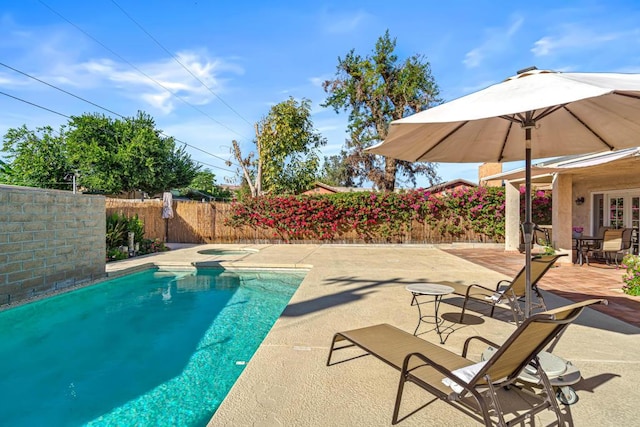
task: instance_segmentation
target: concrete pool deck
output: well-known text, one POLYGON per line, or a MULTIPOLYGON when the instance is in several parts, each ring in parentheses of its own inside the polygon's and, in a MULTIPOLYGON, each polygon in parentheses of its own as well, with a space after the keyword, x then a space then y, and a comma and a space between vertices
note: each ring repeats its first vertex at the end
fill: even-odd
MULTIPOLYGON (((381 323, 389 323, 409 332, 414 331, 418 316, 416 308, 410 306, 411 294, 404 289, 409 283, 450 280, 492 284, 509 276, 488 269, 429 245, 216 245, 182 248, 159 254, 131 259, 107 265, 108 274, 129 271, 143 265, 186 266, 195 263, 233 268, 305 268, 310 270, 285 310, 263 342, 210 422, 208 426, 390 426, 399 375, 397 371, 371 356, 328 367, 325 363, 334 332, 381 323), (197 251, 209 248, 251 248, 259 251, 236 255, 202 255, 197 251)), ((575 425, 636 425, 638 417, 635 404, 640 376, 640 328, 588 308, 577 321, 567 329, 553 352, 570 361, 580 369, 584 380, 574 387, 580 399, 576 404, 562 407, 566 417, 575 425)), ((460 354, 464 340, 471 335, 481 335, 500 344, 514 329, 509 311, 497 309, 495 318, 488 317, 485 306, 471 306, 474 322, 465 325, 446 321, 445 326, 451 326, 443 347, 460 354)), ((404 426, 464 426, 479 425, 476 421, 441 401, 435 401, 400 423, 404 426)), ((428 393, 409 386, 403 405, 404 415, 432 400, 428 393)), ((461 298, 445 295, 439 312, 447 320, 460 311, 461 298)), ((547 291, 544 298, 550 309, 570 302, 547 291)), ((553 425, 556 419, 551 412, 545 411, 536 416, 535 425, 553 425)), ((435 331, 419 335, 424 339, 437 344, 435 331)), ((469 357, 480 357, 472 352, 469 357)))

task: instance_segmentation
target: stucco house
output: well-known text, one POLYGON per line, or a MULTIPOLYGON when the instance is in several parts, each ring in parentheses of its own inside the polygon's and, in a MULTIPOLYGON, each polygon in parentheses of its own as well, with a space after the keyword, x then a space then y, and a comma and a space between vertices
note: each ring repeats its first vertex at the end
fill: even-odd
MULTIPOLYGON (((532 166, 532 186, 540 188, 550 188, 552 192, 552 242, 556 250, 571 254, 572 250, 572 227, 583 227, 586 234, 594 235, 601 226, 634 228, 631 252, 636 254, 640 253, 638 230, 640 226, 640 146, 635 148, 559 158, 532 166)), ((485 177, 482 180, 493 180, 502 179, 506 190, 506 199, 505 250, 516 250, 520 242, 519 188, 524 182, 524 169, 512 171, 485 177)), ((571 261, 565 258, 565 262, 571 261)))

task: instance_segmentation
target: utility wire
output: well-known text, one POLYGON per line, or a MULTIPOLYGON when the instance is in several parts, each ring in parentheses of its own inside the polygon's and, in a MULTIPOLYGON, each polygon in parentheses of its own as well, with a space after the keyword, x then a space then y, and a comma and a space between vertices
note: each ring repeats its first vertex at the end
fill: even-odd
POLYGON ((217 120, 201 109, 192 104, 169 89, 161 83, 141 70, 133 64, 111 49, 84 30, 65 17, 41 0, 37 1, 46 7, 52 12, 81 32, 86 36, 101 46, 106 50, 134 69, 142 75, 162 88, 170 94, 184 103, 202 114, 219 125, 239 136, 245 138, 244 136, 233 129, 217 120))
POLYGON ((171 52, 163 45, 151 34, 137 21, 114 0, 110 0, 117 8, 135 24, 150 38, 176 62, 213 95, 240 118, 248 124, 253 125, 244 117, 215 92, 196 75, 186 66, 171 52))
POLYGON ((61 116, 70 119, 71 117, 53 110, 34 103, 25 100, 6 93, 1 91, 0 90, 0 94, 1 94, 14 99, 25 103, 36 107, 47 111, 61 116))
MULTIPOLYGON (((11 98, 30 105, 69 119, 72 119, 72 117, 51 109, 15 96, 6 93, 0 90, 0 95, 4 95, 11 98)), ((234 173, 234 171, 210 164, 196 160, 193 160, 194 162, 217 169, 229 172, 234 173)), ((199 148, 183 142, 178 140, 174 138, 175 140, 184 144, 192 148, 202 151, 207 154, 213 155, 199 148)))
POLYGON ((44 81, 26 73, 10 66, 1 62, 0 61, 0 65, 20 74, 37 81, 48 86, 64 93, 94 106, 117 116, 123 118, 125 117, 120 114, 99 105, 86 99, 76 95, 61 88, 44 81))
MULTIPOLYGON (((59 87, 37 78, 27 73, 10 66, 1 62, 0 65, 12 70, 20 74, 37 81, 59 91, 90 104, 91 105, 115 115, 126 120, 126 117, 120 114, 102 106, 63 89, 59 87)), ((200 148, 174 137, 173 138, 174 140, 201 152, 224 161, 229 162, 233 165, 240 167, 240 166, 222 157, 206 151, 200 148)), ((162 132, 160 133, 166 137, 172 137, 162 132)), ((44 107, 33 104, 35 106, 45 109, 44 107)), ((229 170, 221 168, 222 170, 229 171, 229 170)), ((29 103, 28 101, 21 100, 24 102, 29 103)), ((10 95, 4 94, 7 96, 14 97, 10 95)), ((48 111, 55 112, 52 110, 47 110, 48 111)), ((64 115, 64 117, 71 118, 64 115)))

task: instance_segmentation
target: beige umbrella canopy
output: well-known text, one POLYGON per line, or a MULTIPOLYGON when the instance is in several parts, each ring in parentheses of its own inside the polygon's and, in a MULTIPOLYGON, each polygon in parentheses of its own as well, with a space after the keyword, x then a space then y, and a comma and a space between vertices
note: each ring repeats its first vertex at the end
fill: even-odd
MULTIPOLYGON (((501 162, 525 160, 526 194, 530 194, 531 178, 531 158, 545 158, 564 155, 579 154, 640 146, 640 74, 600 73, 563 73, 531 68, 490 87, 402 119, 391 122, 387 138, 381 143, 368 149, 372 153, 407 161, 454 162, 501 162)), ((530 315, 530 246, 532 230, 530 197, 526 199, 524 231, 526 252, 527 295, 524 314, 530 315)))
POLYGON ((540 70, 531 70, 510 78, 496 85, 402 119, 391 122, 388 136, 385 141, 369 150, 374 153, 409 161, 454 162, 504 162, 524 160, 526 141, 521 128, 527 124, 535 127, 531 133, 532 158, 544 158, 640 146, 640 74, 574 73, 562 73, 540 70))

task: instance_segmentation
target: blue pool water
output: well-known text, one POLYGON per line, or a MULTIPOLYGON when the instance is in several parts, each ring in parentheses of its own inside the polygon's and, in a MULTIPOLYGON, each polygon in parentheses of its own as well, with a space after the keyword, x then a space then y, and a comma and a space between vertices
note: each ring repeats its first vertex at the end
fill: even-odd
POLYGON ((1 424, 9 426, 201 426, 207 423, 290 299, 305 273, 250 271, 235 272, 207 269, 194 272, 145 271, 5 311, 0 313, 0 359, 3 365, 3 377, 0 381, 1 424))

